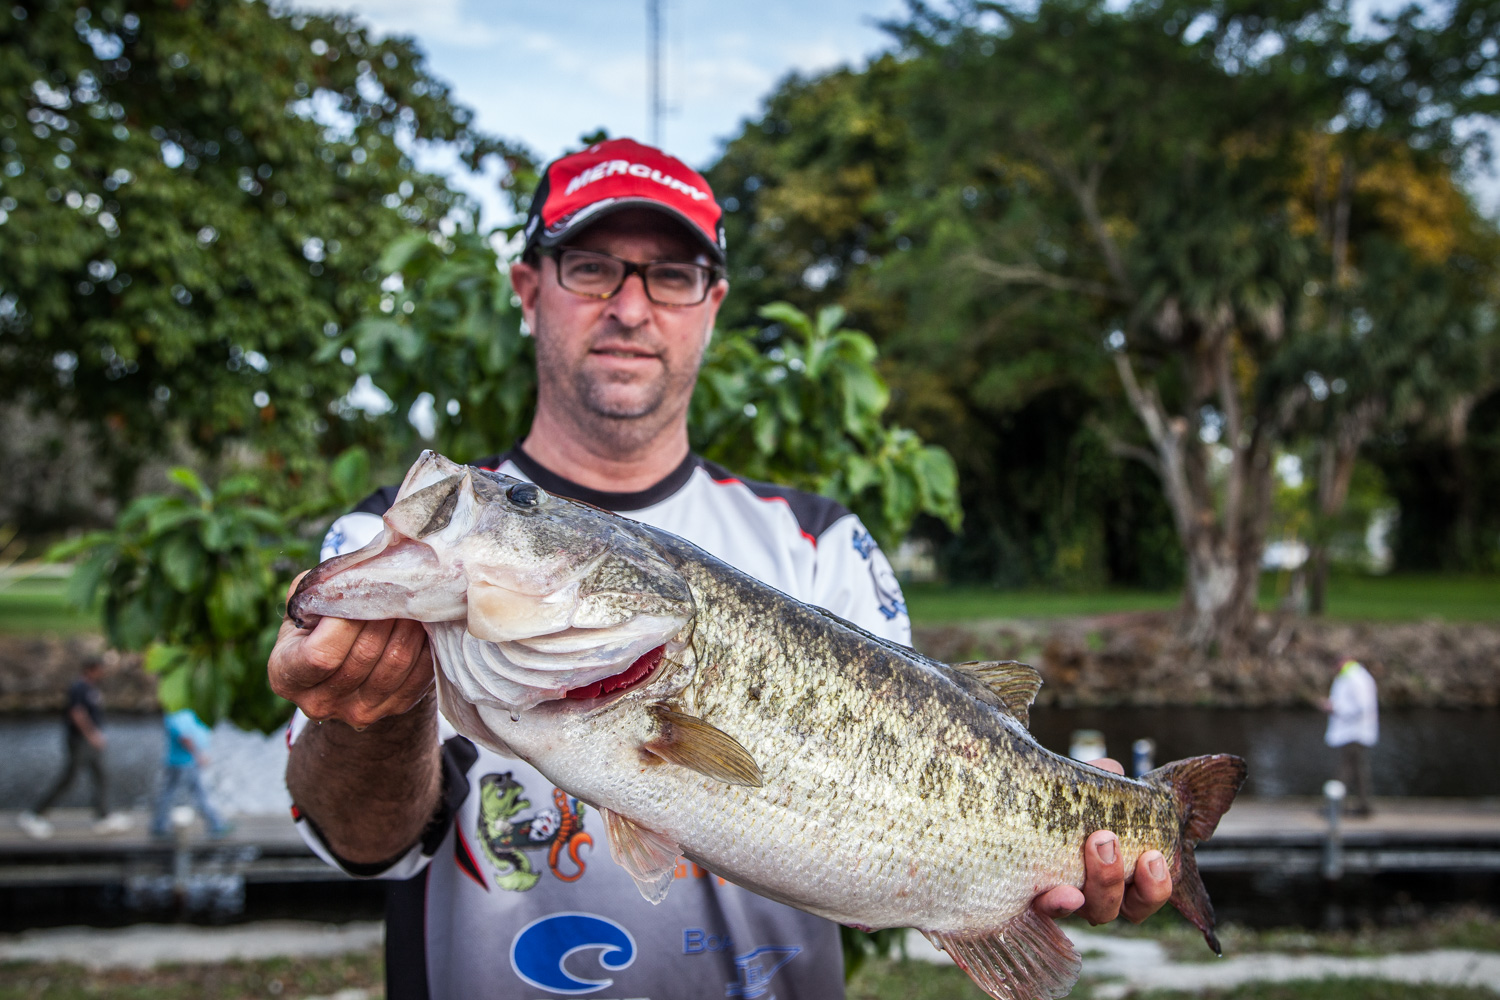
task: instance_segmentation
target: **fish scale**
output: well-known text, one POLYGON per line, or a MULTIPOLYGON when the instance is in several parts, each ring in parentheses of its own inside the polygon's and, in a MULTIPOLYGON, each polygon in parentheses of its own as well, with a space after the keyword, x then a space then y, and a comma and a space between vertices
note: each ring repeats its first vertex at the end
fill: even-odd
POLYGON ((1028 666, 1002 663, 943 665, 767 587, 675 536, 428 453, 410 471, 379 539, 308 573, 288 608, 303 625, 317 614, 423 619, 438 659, 439 705, 460 732, 505 754, 526 759, 561 789, 602 811, 613 853, 653 902, 665 896, 679 856, 753 891, 855 927, 919 927, 993 997, 1014 1000, 1065 995, 1077 977, 1080 958, 1055 925, 1030 908, 1038 892, 1084 882, 1083 841, 1097 828, 1114 831, 1127 873, 1148 849, 1162 851, 1174 880, 1173 902, 1217 949, 1212 913, 1191 850, 1212 831, 1244 779, 1244 762, 1224 754, 1174 762, 1136 780, 1047 752, 1029 735, 1024 720, 1040 680, 1028 666), (527 693, 534 677, 479 637, 502 636, 545 661, 561 692, 527 693), (520 634, 531 621, 567 634, 566 644, 520 634), (400 574, 421 571, 407 586, 400 574))

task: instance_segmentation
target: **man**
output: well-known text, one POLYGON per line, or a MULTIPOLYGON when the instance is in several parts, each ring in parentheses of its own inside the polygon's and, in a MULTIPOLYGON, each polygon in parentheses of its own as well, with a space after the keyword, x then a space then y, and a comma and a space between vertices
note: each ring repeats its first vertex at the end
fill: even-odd
POLYGON ((163 721, 167 739, 164 778, 153 812, 150 831, 156 838, 170 835, 169 811, 180 790, 186 791, 191 797, 212 837, 223 837, 232 828, 211 805, 202 783, 201 769, 207 765, 207 752, 211 743, 212 733, 191 708, 184 707, 167 713, 163 721))
POLYGON ((66 751, 66 764, 61 774, 33 811, 22 812, 16 821, 28 835, 36 839, 46 839, 54 833, 52 824, 44 816, 61 797, 81 771, 87 771, 92 777, 92 803, 96 817, 94 828, 98 833, 119 833, 130 828, 129 817, 122 813, 109 813, 107 806, 107 785, 103 754, 107 742, 103 730, 103 704, 98 685, 104 671, 102 658, 95 656, 85 661, 79 676, 68 689, 63 716, 66 751))
POLYGON ((1350 810, 1354 816, 1367 817, 1371 815, 1371 770, 1369 751, 1378 741, 1378 707, 1376 683, 1366 668, 1354 659, 1336 655, 1331 661, 1337 670, 1328 698, 1320 700, 1320 708, 1329 715, 1325 736, 1325 744, 1340 751, 1340 778, 1353 794, 1350 810))
MULTIPOLYGON (((305 835, 323 856, 353 873, 407 879, 392 886, 387 917, 388 997, 568 996, 609 988, 608 997, 841 997, 841 953, 836 926, 730 885, 686 862, 661 906, 646 904, 626 872, 606 858, 600 814, 555 788, 529 766, 475 747, 436 719, 425 633, 413 622, 353 622, 324 619, 310 632, 284 625, 269 666, 273 687, 323 725, 294 724, 287 779, 305 835)), ((908 644, 910 623, 889 566, 856 517, 824 498, 742 479, 691 454, 685 418, 701 359, 726 290, 721 215, 703 178, 672 157, 628 140, 614 140, 559 159, 546 169, 525 231, 526 247, 510 278, 537 346, 538 404, 530 433, 520 445, 482 465, 675 532, 793 596, 824 607, 882 636, 908 644)), ((1114 836, 1099 832, 1085 848, 1091 891, 1062 886, 1037 902, 1052 916, 1082 908, 1089 919, 1143 918, 1163 903, 1171 888, 1160 854, 1143 858, 1128 894, 1114 836)), ((365 543, 395 492, 386 489, 334 525, 324 557, 365 543)))

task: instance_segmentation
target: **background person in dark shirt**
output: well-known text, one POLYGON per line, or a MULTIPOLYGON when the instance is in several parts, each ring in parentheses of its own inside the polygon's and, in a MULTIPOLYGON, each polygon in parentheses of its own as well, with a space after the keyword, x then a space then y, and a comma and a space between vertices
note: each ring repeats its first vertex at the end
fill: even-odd
POLYGON ((103 673, 103 663, 100 657, 92 657, 84 664, 80 677, 69 688, 63 716, 66 744, 67 761, 63 772, 34 810, 20 814, 18 824, 32 837, 42 839, 51 836, 54 827, 43 815, 60 799, 81 769, 92 773, 93 805, 96 814, 95 831, 103 833, 121 832, 130 826, 128 817, 121 813, 109 814, 107 807, 107 784, 103 753, 107 742, 103 732, 103 703, 97 684, 103 673))

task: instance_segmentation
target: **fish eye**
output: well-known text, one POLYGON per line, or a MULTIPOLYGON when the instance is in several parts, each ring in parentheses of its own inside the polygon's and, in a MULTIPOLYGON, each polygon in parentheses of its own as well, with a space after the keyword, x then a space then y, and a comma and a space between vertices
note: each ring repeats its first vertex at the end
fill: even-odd
POLYGON ((530 483, 518 483, 509 487, 506 492, 507 498, 517 506, 526 508, 538 506, 545 497, 544 492, 538 487, 530 483))

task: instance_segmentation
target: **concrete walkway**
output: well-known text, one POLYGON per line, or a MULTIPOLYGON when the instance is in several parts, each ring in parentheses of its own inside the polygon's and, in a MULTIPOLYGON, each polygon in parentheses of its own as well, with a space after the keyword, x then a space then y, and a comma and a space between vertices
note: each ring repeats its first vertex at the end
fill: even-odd
POLYGON ((383 923, 375 921, 334 925, 300 921, 269 921, 226 927, 145 924, 115 929, 72 927, 29 931, 14 935, 0 935, 0 961, 68 962, 96 970, 115 968, 148 969, 160 964, 213 964, 236 960, 257 960, 281 957, 310 957, 335 955, 377 947, 383 942, 383 923))
MULTIPOLYGON (((1445 950, 1362 957, 1258 953, 1204 962, 1172 962, 1159 942, 1082 932, 1069 927, 1066 932, 1084 958, 1082 977, 1095 982, 1092 995, 1099 1000, 1117 1000, 1138 991, 1165 990, 1192 992, 1208 989, 1225 990, 1246 984, 1334 979, 1371 979, 1422 985, 1485 987, 1500 995, 1500 953, 1459 950, 1445 950)), ((909 958, 949 965, 952 960, 917 933, 910 933, 906 942, 909 958)))

